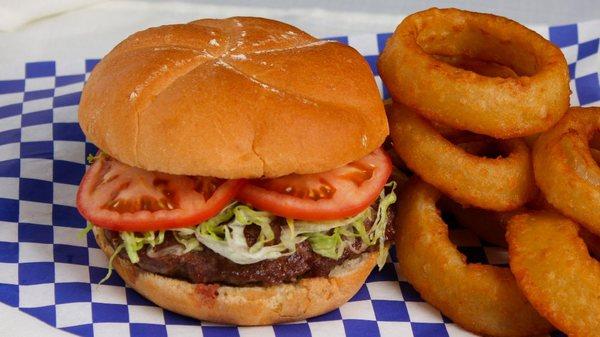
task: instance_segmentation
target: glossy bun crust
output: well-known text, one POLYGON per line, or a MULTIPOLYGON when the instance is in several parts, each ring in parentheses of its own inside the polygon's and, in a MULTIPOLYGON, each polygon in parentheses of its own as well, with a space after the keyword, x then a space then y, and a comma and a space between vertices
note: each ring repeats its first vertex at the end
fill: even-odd
POLYGON ((118 45, 96 66, 83 90, 79 112, 79 122, 88 139, 110 155, 127 164, 145 169, 177 174, 238 178, 273 177, 294 173, 304 174, 325 171, 358 159, 380 146, 389 132, 382 102, 368 64, 356 50, 337 42, 321 41, 294 27, 280 22, 259 18, 237 17, 219 20, 207 19, 189 23, 156 27, 133 34, 118 45))

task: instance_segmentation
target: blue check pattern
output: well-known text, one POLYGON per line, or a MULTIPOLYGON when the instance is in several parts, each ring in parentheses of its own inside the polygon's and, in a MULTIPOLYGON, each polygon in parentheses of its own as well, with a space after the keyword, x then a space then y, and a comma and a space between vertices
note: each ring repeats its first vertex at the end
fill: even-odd
MULTIPOLYGON (((241 328, 195 321, 157 307, 126 286, 118 275, 114 275, 103 285, 97 285, 107 272, 107 259, 98 248, 92 236, 78 237, 78 231, 86 225, 74 206, 78 184, 86 168, 86 154, 95 152, 95 147, 87 142, 77 123, 77 107, 84 83, 98 59, 64 62, 46 61, 25 63, 22 77, 0 79, 0 301, 29 314, 50 325, 80 336, 176 337, 181 336, 275 336, 279 337, 320 336, 356 336, 451 337, 471 336, 422 300, 417 292, 399 274, 394 260, 389 261, 382 271, 374 271, 359 292, 344 306, 324 315, 296 323, 250 328, 241 328)), ((573 105, 598 105, 600 101, 599 69, 600 65, 599 49, 600 21, 560 26, 534 28, 541 34, 562 48, 569 64, 573 105)), ((471 261, 506 264, 506 253, 480 241, 469 232, 456 228, 451 230, 452 238, 471 261)), ((383 97, 388 95, 378 75, 376 60, 390 34, 368 34, 332 38, 350 45, 363 54, 370 65, 383 97)))

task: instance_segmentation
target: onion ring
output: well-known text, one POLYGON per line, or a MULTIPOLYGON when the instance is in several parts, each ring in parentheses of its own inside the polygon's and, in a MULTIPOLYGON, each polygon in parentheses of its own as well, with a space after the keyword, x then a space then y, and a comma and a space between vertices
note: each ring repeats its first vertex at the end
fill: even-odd
POLYGON ((595 235, 583 227, 580 227, 579 234, 580 236, 583 240, 588 248, 589 253, 593 256, 597 258, 600 258, 600 237, 596 235, 595 235))
POLYGON ((578 235, 578 225, 555 212, 535 212, 514 217, 509 223, 507 235, 509 246, 510 266, 522 291, 536 309, 560 330, 571 336, 597 336, 600 326, 600 263, 590 256, 584 242, 578 235))
POLYGON ((569 106, 569 75, 566 61, 560 49, 533 31, 511 20, 493 15, 469 12, 456 9, 440 9, 434 8, 413 14, 404 19, 387 43, 378 61, 379 73, 395 101, 403 102, 427 118, 455 128, 504 139, 526 136, 548 129, 560 119, 569 106), (506 78, 482 76, 472 71, 458 68, 436 58, 436 55, 468 58, 497 63, 513 69, 519 76, 506 78))
MULTIPOLYGON (((442 210, 451 214, 459 225, 466 228, 472 232, 478 237, 497 246, 504 248, 508 247, 505 236, 509 220, 513 217, 519 214, 534 210, 539 210, 550 209, 552 206, 548 204, 539 191, 540 190, 536 190, 535 197, 524 206, 515 210, 503 212, 492 211, 479 208, 465 207, 447 198, 442 198, 439 203, 442 210)), ((590 241, 594 241, 597 237, 590 233, 589 234, 590 241)), ((600 251, 600 239, 598 237, 596 245, 600 251)))
POLYGON ((391 109, 390 128, 394 148, 409 168, 426 181, 464 205, 471 205, 481 208, 499 211, 513 210, 525 204, 536 192, 530 160, 530 152, 526 144, 521 140, 499 141, 500 149, 508 153, 508 157, 494 158, 486 158, 475 155, 445 139, 424 119, 405 106, 395 103, 391 109))
POLYGON ((600 132, 596 132, 592 137, 592 138, 590 141, 590 147, 596 149, 600 149, 600 132))
POLYGON ((465 258, 448 238, 448 228, 439 215, 436 203, 441 195, 435 188, 415 178, 407 184, 398 205, 399 209, 397 218, 396 248, 400 272, 410 282, 423 298, 464 328, 477 333, 496 336, 530 336, 552 331, 551 325, 536 312, 521 293, 509 269, 495 266, 467 263, 465 258))
POLYGON ((562 120, 550 130, 540 136, 533 146, 533 163, 536 181, 549 203, 561 212, 578 222, 596 235, 600 235, 600 167, 592 156, 589 145, 589 141, 596 131, 600 130, 600 107, 592 108, 571 108, 562 120))
POLYGON ((515 71, 509 67, 503 65, 495 62, 481 60, 460 56, 433 55, 433 57, 458 68, 471 71, 483 76, 490 77, 499 77, 503 78, 518 77, 515 71))
POLYGON ((592 158, 600 165, 600 150, 592 148, 590 150, 592 158))
MULTIPOLYGON (((449 212, 454 218, 458 224, 474 233, 479 238, 499 247, 506 248, 508 247, 505 236, 507 226, 511 218, 519 214, 534 210, 550 210, 541 202, 537 202, 537 205, 529 205, 525 208, 521 208, 513 211, 503 212, 497 212, 475 208, 464 208, 461 205, 446 198, 441 198, 439 205, 444 212, 449 212)), ((600 237, 590 232, 583 227, 580 227, 579 234, 586 244, 591 255, 600 259, 600 237)))
POLYGON ((497 212, 476 208, 466 208, 457 203, 447 199, 443 198, 439 205, 441 209, 451 214, 459 225, 466 228, 475 234, 478 238, 500 247, 506 248, 507 244, 505 238, 506 227, 510 218, 524 211, 520 209, 514 211, 502 212, 497 212))

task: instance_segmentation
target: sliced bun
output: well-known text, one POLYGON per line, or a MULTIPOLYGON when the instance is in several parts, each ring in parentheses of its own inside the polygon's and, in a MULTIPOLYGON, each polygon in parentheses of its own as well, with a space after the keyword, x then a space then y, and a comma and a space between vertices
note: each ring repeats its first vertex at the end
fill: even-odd
MULTIPOLYGON (((163 276, 145 271, 126 260, 119 257, 115 258, 113 264, 115 269, 128 285, 153 302, 162 307, 180 314, 207 321, 240 325, 263 325, 300 320, 322 314, 333 310, 349 300, 360 288, 373 268, 376 264, 377 252, 362 254, 359 258, 348 261, 332 270, 329 277, 319 277, 303 279, 293 284, 284 284, 266 287, 237 287, 208 284, 192 284, 188 282, 163 276)), ((96 241, 107 256, 112 256, 114 249, 107 240, 102 229, 94 227, 96 241)))
POLYGON ((356 50, 337 42, 321 41, 294 27, 280 22, 260 18, 238 17, 219 20, 207 19, 184 24, 162 26, 135 33, 116 46, 94 69, 83 91, 79 111, 79 122, 88 139, 110 155, 129 165, 168 173, 235 178, 276 177, 292 173, 306 174, 325 171, 361 158, 381 145, 389 131, 383 105, 368 64, 356 50))

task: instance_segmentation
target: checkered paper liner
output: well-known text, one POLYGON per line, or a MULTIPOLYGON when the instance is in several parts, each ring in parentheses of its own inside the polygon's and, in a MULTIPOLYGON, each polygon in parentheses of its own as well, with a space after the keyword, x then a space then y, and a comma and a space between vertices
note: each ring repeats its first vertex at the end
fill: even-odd
MULTIPOLYGON (((383 336, 448 337, 471 336, 421 299, 417 292, 399 274, 394 260, 388 262, 382 271, 373 271, 366 283, 348 303, 330 313, 304 321, 281 325, 243 328, 199 322, 159 308, 126 286, 119 276, 114 274, 103 286, 97 284, 107 273, 107 259, 97 246, 92 236, 78 237, 78 233, 86 224, 75 208, 75 197, 79 182, 86 169, 85 156, 95 151, 95 147, 87 142, 77 123, 77 108, 84 82, 98 60, 56 60, 22 64, 22 74, 17 78, 0 78, 0 301, 29 314, 53 326, 81 336, 129 336, 133 337, 152 336, 262 336, 383 336)), ((599 69, 600 65, 599 47, 600 21, 552 27, 533 27, 542 35, 561 47, 567 59, 571 76, 572 105, 598 105, 600 101, 599 69)), ((506 264, 506 252, 487 245, 466 230, 452 229, 451 236, 471 261, 506 264)), ((370 65, 383 96, 388 96, 376 69, 376 61, 391 33, 336 37, 332 39, 351 45, 363 54, 370 65)))

